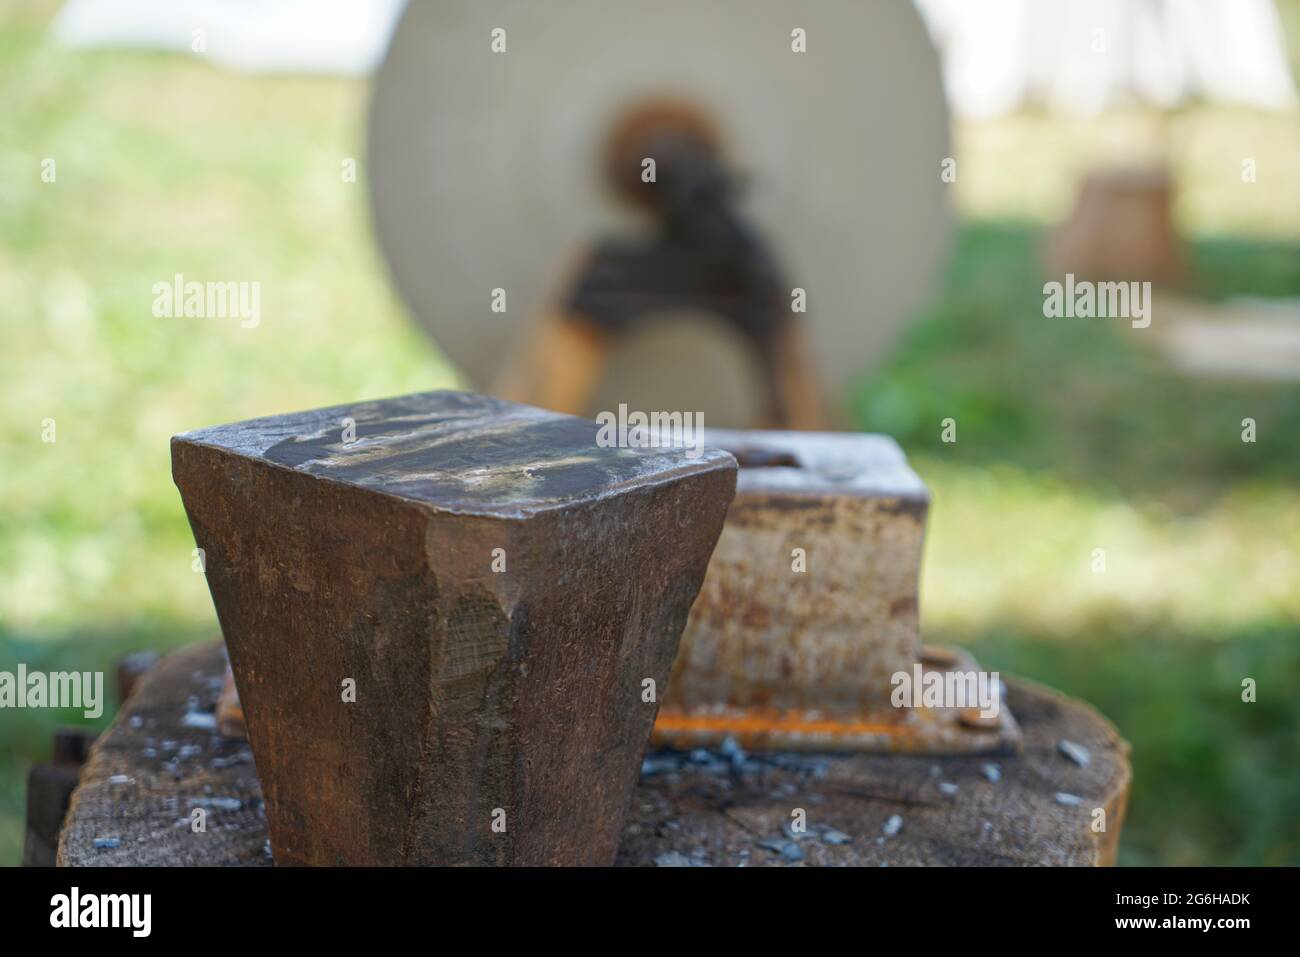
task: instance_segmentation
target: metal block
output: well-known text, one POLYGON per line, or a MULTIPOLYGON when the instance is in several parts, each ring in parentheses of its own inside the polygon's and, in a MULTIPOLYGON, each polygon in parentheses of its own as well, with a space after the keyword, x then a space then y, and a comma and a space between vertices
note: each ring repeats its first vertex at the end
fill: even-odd
POLYGON ((978 668, 968 656, 923 652, 918 625, 918 582, 929 493, 894 441, 881 435, 705 430, 705 444, 730 450, 740 463, 737 493, 683 637, 655 734, 656 742, 685 747, 716 744, 731 735, 750 747, 845 750, 983 751, 1015 746, 1016 731, 1011 717, 977 721, 953 708, 895 708, 891 703, 894 674, 950 668, 978 668))
POLYGON ((278 864, 611 864, 656 708, 644 693, 647 680, 662 688, 734 490, 736 463, 722 451, 600 448, 594 423, 478 395, 437 392, 202 429, 173 439, 173 471, 198 543, 224 635, 264 793, 273 851, 278 864))

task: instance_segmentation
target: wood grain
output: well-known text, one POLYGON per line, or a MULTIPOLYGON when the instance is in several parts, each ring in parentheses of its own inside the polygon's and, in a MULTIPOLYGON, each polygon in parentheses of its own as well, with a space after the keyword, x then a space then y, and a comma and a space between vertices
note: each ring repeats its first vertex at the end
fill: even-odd
MULTIPOLYGON (((652 753, 636 790, 617 858, 618 865, 695 864, 732 865, 1092 865, 1114 863, 1130 779, 1127 743, 1090 706, 1035 684, 1011 678, 1008 699, 1024 730, 1025 751, 1016 758, 772 755, 767 757, 709 754, 652 753), (807 812, 807 837, 791 842, 781 832, 796 807, 807 812), (1076 766, 1057 750, 1062 738, 1083 745, 1091 755, 1087 767, 1076 766), (760 843, 777 845, 796 843, 803 859, 796 862, 760 843), (1106 810, 1106 833, 1091 830, 1092 808, 1106 810), (1059 803, 1057 792, 1078 796, 1077 806, 1059 803), (896 834, 884 833, 895 814, 900 820, 896 834), (985 777, 988 764, 998 768, 997 782, 985 777)), ((95 745, 70 809, 60 842, 59 862, 64 865, 271 865, 261 793, 248 744, 222 737, 185 716, 215 711, 225 663, 218 643, 177 651, 148 674, 114 723, 95 745), (207 809, 207 832, 195 834, 188 824, 194 806, 207 809)))

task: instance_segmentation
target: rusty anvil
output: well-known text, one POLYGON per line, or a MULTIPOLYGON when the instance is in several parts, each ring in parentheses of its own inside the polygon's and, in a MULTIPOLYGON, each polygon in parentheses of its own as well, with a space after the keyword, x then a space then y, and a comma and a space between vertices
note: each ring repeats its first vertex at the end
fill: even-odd
POLYGON ((599 447, 596 423, 467 393, 435 392, 273 417, 195 431, 172 439, 173 472, 198 546, 230 658, 264 795, 274 858, 280 864, 611 864, 657 707, 645 688, 663 685, 734 490, 736 463, 724 452, 599 447))
POLYGON ((896 676, 950 681, 970 690, 981 675, 974 660, 958 649, 922 648, 918 624, 918 579, 929 493, 893 440, 877 434, 705 430, 704 445, 729 450, 740 464, 737 492, 683 637, 654 733, 655 742, 680 747, 713 746, 732 736, 748 748, 949 753, 993 752, 1018 749, 1021 734, 1008 708, 1001 703, 995 715, 971 706, 895 706, 896 676))

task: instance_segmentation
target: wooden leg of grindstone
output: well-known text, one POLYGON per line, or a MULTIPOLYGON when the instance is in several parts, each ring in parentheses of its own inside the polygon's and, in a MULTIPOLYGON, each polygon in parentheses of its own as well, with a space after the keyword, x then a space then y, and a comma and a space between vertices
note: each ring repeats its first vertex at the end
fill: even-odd
POLYGON ((723 451, 600 448, 597 424, 481 396, 442 392, 275 417, 190 433, 173 439, 173 470, 199 547, 231 661, 263 789, 274 856, 281 864, 611 864, 657 707, 691 603, 696 596, 734 490, 735 461, 723 451))

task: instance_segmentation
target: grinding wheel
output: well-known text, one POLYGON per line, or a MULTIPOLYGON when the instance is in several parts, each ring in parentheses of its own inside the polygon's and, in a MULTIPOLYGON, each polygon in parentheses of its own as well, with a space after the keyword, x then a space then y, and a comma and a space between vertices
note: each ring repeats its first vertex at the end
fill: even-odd
MULTIPOLYGON (((415 316, 476 388, 490 388, 545 314, 585 248, 599 237, 645 230, 643 217, 608 185, 602 164, 609 131, 634 105, 656 97, 686 101, 713 126, 727 163, 744 176, 743 212, 773 252, 790 286, 807 289, 807 313, 798 316, 820 384, 830 393, 881 357, 932 286, 951 225, 940 164, 949 154, 947 117, 936 54, 911 3, 826 0, 811 5, 765 0, 614 2, 607 0, 440 0, 409 4, 376 79, 370 118, 368 168, 375 228, 395 282, 415 316), (806 31, 806 53, 792 52, 792 30, 806 31), (505 52, 493 52, 493 30, 504 29, 505 52), (505 311, 493 311, 493 289, 506 292, 505 311)), ((734 357, 725 337, 706 317, 677 318, 666 327, 622 337, 587 414, 625 400, 632 408, 697 408, 712 425, 750 426, 756 422, 752 369, 734 357)))

